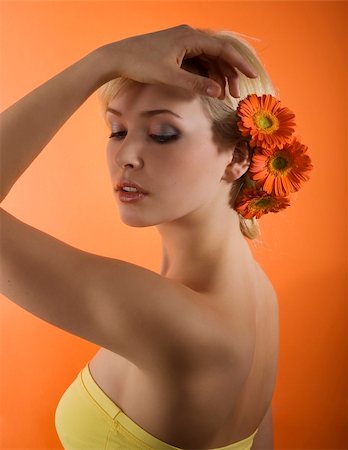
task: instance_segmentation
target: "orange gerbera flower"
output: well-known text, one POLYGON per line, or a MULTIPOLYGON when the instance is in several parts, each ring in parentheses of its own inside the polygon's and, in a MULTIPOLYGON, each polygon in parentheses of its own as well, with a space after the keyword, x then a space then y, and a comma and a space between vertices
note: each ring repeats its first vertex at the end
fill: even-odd
POLYGON ((277 197, 270 195, 264 191, 261 191, 256 188, 247 188, 242 190, 242 194, 237 197, 234 207, 235 210, 246 219, 250 219, 254 217, 258 219, 264 214, 271 212, 278 212, 286 207, 290 206, 289 199, 286 197, 277 197))
POLYGON ((254 152, 249 170, 251 179, 255 181, 258 188, 261 188, 269 194, 273 194, 276 196, 284 196, 299 190, 302 186, 302 183, 309 180, 308 174, 313 168, 310 157, 306 153, 308 147, 302 144, 295 138, 292 143, 284 145, 283 149, 275 148, 272 152, 257 148, 254 152))
POLYGON ((294 119, 295 115, 286 107, 282 107, 280 101, 270 94, 259 96, 255 94, 250 94, 244 99, 240 101, 237 110, 237 116, 241 117, 237 123, 239 129, 243 136, 251 136, 250 147, 261 147, 267 149, 271 149, 276 146, 280 149, 287 143, 291 142, 295 124, 294 119))

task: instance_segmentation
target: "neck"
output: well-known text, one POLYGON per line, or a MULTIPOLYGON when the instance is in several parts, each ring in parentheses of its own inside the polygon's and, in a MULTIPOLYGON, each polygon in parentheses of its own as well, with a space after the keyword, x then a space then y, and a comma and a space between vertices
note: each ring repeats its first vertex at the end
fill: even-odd
POLYGON ((252 261, 253 257, 245 238, 240 231, 238 215, 236 211, 223 205, 214 205, 214 211, 210 210, 205 214, 201 211, 195 211, 187 216, 171 222, 160 224, 157 228, 162 237, 162 249, 161 276, 179 281, 197 291, 204 292, 211 291, 223 283, 224 275, 231 278, 233 273, 238 274, 243 265, 252 261))

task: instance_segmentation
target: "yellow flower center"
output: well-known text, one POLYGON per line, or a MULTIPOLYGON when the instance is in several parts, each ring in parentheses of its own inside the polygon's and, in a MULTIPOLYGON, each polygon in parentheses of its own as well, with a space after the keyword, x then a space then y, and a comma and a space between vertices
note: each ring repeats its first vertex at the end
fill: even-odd
POLYGON ((267 208, 271 203, 271 199, 269 197, 265 197, 255 201, 254 206, 257 209, 267 208))
POLYGON ((291 170, 292 164, 291 160, 289 157, 289 153, 280 151, 275 154, 274 157, 270 158, 269 165, 271 170, 274 175, 280 175, 286 173, 290 168, 291 170))
POLYGON ((253 115, 253 119, 254 123, 258 129, 268 134, 270 134, 279 129, 279 121, 277 117, 273 114, 270 112, 266 110, 260 110, 253 115))

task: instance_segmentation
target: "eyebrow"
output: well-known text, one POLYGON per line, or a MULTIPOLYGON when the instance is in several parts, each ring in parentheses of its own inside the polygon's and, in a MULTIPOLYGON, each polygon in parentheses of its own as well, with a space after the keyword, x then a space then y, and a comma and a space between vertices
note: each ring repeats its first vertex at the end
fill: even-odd
MULTIPOLYGON (((166 109, 160 109, 156 110, 144 111, 139 114, 140 117, 144 118, 148 117, 152 117, 152 116, 165 113, 169 113, 181 119, 182 119, 182 117, 170 110, 166 109)), ((119 111, 109 107, 107 107, 106 111, 118 116, 122 116, 122 113, 119 111)))

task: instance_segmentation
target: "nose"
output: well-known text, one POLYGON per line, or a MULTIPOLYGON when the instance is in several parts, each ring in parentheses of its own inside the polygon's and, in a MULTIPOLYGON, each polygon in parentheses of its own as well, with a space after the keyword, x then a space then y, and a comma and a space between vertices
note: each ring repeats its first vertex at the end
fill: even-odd
POLYGON ((144 162, 141 156, 141 144, 134 141, 130 142, 126 137, 123 142, 118 145, 114 155, 113 159, 117 165, 121 168, 130 167, 138 169, 144 166, 144 162))

